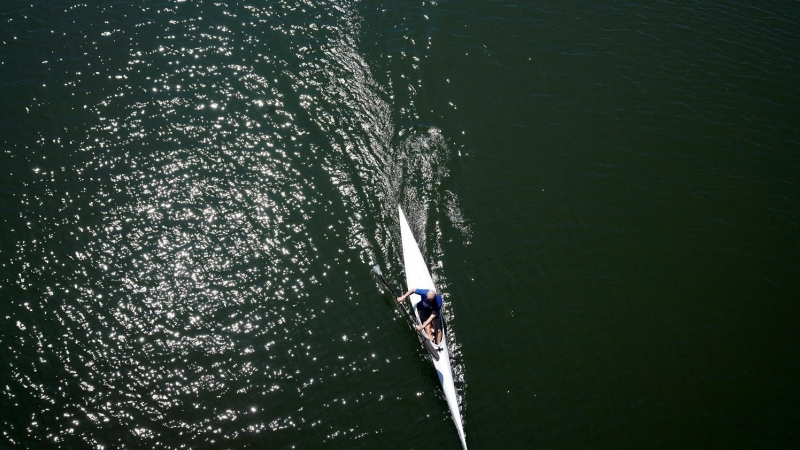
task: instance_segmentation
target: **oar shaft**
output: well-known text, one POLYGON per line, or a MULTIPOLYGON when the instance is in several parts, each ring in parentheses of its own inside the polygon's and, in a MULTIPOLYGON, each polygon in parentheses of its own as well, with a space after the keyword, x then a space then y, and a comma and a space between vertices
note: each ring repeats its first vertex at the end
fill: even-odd
POLYGON ((381 273, 377 273, 384 284, 392 293, 395 297, 399 297, 395 291, 393 289, 388 283, 385 279, 381 273))

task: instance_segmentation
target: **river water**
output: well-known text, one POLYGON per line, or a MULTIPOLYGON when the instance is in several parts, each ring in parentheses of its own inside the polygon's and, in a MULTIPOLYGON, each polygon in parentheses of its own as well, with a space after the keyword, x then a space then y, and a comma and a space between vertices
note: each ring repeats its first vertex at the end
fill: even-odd
POLYGON ((800 446, 800 332, 800 189, 800 7, 797 2, 469 1, 374 2, 353 0, 86 2, 13 2, 1 11, 0 77, 4 103, 0 118, 0 313, 1 321, 0 446, 10 448, 71 448, 240 449, 461 448, 434 371, 412 331, 369 270, 377 263, 396 290, 405 288, 396 206, 403 206, 444 299, 458 392, 469 448, 790 448, 800 446))

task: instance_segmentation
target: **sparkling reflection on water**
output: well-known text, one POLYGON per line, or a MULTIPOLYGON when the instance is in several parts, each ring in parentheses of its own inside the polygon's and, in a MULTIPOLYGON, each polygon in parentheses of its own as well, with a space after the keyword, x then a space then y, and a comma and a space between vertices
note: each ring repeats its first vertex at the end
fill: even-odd
MULTIPOLYGON (((352 285, 366 277, 351 272, 397 257, 395 204, 427 205, 463 225, 455 194, 440 189, 449 155, 446 139, 436 128, 396 129, 392 89, 380 86, 357 49, 359 28, 358 4, 350 2, 276 2, 265 6, 175 1, 152 6, 133 4, 81 5, 47 13, 61 16, 52 27, 71 32, 73 20, 84 23, 77 51, 86 58, 53 60, 67 81, 52 91, 80 110, 60 135, 41 137, 32 154, 42 155, 24 189, 16 249, 11 263, 19 272, 11 284, 20 301, 13 317, 8 366, 15 384, 3 390, 9 401, 32 405, 4 435, 12 443, 35 440, 73 445, 79 442, 98 448, 150 447, 285 446, 298 443, 358 438, 384 430, 357 418, 366 411, 352 406, 368 402, 374 410, 391 392, 372 388, 364 376, 387 378, 401 357, 374 349, 378 340, 397 333, 369 319, 386 305, 353 313, 352 304, 362 306, 352 285)), ((434 237, 422 246, 440 256, 441 227, 425 205, 410 208, 417 233, 434 237)), ((414 118, 413 104, 401 106, 405 117, 414 118)), ((442 421, 450 420, 442 403, 442 421)), ((466 240, 469 228, 459 225, 466 240)))

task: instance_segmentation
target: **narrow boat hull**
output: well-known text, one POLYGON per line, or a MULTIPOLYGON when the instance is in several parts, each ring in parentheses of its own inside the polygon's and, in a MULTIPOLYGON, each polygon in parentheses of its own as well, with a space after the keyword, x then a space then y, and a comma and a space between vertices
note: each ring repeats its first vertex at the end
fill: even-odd
MULTIPOLYGON (((399 208, 404 264, 408 289, 436 289, 417 243, 411 231, 406 218, 401 208, 399 208)), ((460 439, 464 450, 466 450, 465 434, 463 428, 457 394, 455 389, 447 340, 446 325, 443 317, 440 317, 442 321, 443 337, 440 344, 439 361, 431 359, 436 371, 460 439)), ((414 313, 419 321, 419 316, 416 306, 422 299, 417 293, 410 296, 414 313)))

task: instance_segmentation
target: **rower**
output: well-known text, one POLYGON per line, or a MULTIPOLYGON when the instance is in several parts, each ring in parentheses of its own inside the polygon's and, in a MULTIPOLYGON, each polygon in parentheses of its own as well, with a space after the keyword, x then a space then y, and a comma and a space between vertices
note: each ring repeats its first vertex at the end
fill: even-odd
POLYGON ((420 295, 422 299, 416 306, 422 323, 414 328, 418 331, 424 329, 429 339, 438 346, 442 339, 442 330, 440 317, 442 302, 442 297, 433 289, 412 289, 402 296, 397 298, 397 302, 401 303, 412 294, 420 295), (434 341, 434 332, 436 338, 434 341))

